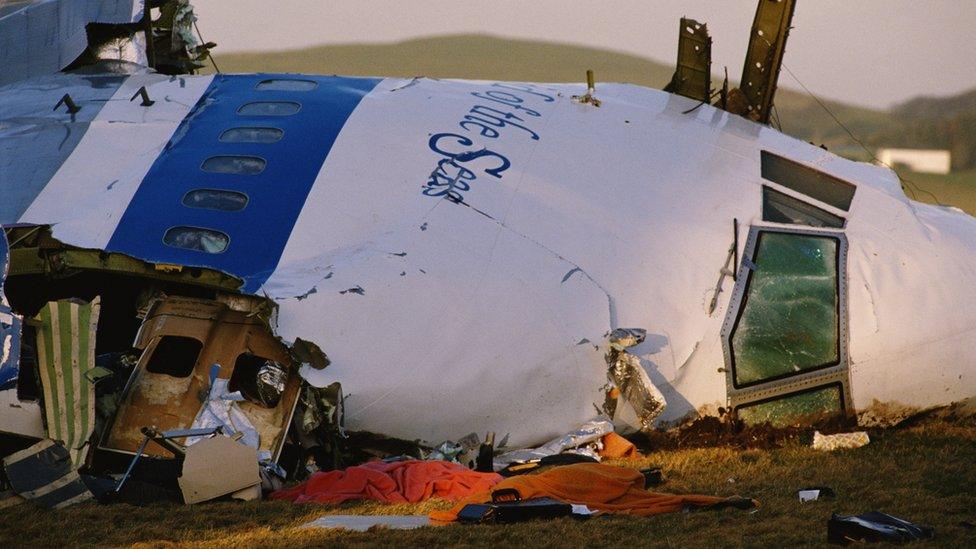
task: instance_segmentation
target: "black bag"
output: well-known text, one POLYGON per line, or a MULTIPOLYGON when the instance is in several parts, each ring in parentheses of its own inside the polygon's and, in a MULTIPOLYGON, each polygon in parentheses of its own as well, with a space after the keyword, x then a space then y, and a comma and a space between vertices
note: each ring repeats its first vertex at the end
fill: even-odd
POLYGON ((492 492, 492 502, 484 504, 469 504, 464 506, 458 515, 459 522, 470 524, 506 524, 522 522, 533 520, 547 520, 572 515, 572 505, 549 498, 535 498, 523 500, 516 489, 503 489, 492 492))
POLYGON ((932 538, 935 530, 931 527, 918 525, 884 513, 873 511, 855 516, 844 516, 833 514, 828 523, 828 542, 845 544, 858 541, 873 542, 905 542, 916 540, 932 538))

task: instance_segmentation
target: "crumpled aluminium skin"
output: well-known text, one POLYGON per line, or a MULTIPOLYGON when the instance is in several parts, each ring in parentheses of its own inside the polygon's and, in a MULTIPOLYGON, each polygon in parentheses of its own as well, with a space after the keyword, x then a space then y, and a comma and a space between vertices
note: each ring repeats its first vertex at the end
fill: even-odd
MULTIPOLYGON (((605 435, 615 430, 613 424, 608 418, 598 417, 581 425, 578 429, 552 440, 541 446, 533 449, 524 449, 507 452, 496 457, 493 462, 494 469, 498 470, 514 462, 524 462, 543 458, 547 456, 554 455, 598 441, 605 435)), ((600 459, 594 452, 582 451, 583 454, 600 459)))
POLYGON ((282 366, 272 361, 267 361, 258 369, 257 376, 257 391, 259 400, 266 406, 272 408, 277 406, 285 389, 288 373, 282 366))
MULTIPOLYGON (((228 387, 229 380, 217 378, 213 382, 207 400, 194 420, 191 428, 203 428, 222 427, 225 434, 231 436, 239 432, 244 433, 239 442, 259 450, 259 434, 245 414, 237 407, 236 402, 246 400, 240 391, 229 392, 228 387)), ((203 436, 188 437, 186 443, 189 446, 207 437, 203 436)))
MULTIPOLYGON (((629 353, 626 349, 638 345, 643 342, 646 336, 646 331, 638 328, 616 328, 608 337, 609 349, 605 357, 608 365, 608 379, 619 391, 624 400, 632 406, 641 430, 649 430, 653 428, 653 422, 664 409, 666 402, 662 394, 652 382, 642 365, 639 357, 629 353)), ((613 419, 617 406, 616 399, 607 399, 604 411, 613 419)))

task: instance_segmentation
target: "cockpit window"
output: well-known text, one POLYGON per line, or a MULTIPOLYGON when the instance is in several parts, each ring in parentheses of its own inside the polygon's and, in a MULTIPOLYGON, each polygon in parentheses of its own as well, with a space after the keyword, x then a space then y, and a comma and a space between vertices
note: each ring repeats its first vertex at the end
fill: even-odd
POLYGON ((252 102, 242 105, 237 112, 241 115, 264 116, 287 116, 295 114, 301 109, 301 105, 297 102, 283 101, 261 101, 257 102, 252 102))
POLYGON ((845 211, 849 210, 856 190, 855 186, 838 178, 816 170, 799 163, 763 150, 761 154, 761 174, 763 178, 845 211))
POLYGON ((266 166, 266 161, 262 158, 250 156, 215 156, 209 158, 202 164, 201 169, 206 172, 248 175, 254 175, 262 172, 266 166))
POLYGON ((768 222, 803 225, 814 227, 833 228, 844 228, 845 219, 802 201, 763 185, 763 202, 762 206, 763 220, 768 222))
POLYGON ((730 341, 734 386, 742 387, 838 364, 840 359, 839 241, 836 237, 796 233, 763 231, 758 235, 739 315, 732 329, 730 341))
POLYGON ((209 229, 182 226, 170 228, 164 235, 164 243, 173 247, 215 254, 225 251, 229 243, 229 237, 221 232, 209 229))
POLYGON ((318 86, 317 82, 311 80, 297 79, 270 79, 259 82, 255 87, 256 90, 269 91, 309 91, 314 89, 318 86))
POLYGON ((183 196, 182 203, 186 206, 196 208, 226 211, 239 211, 244 209, 248 202, 248 196, 240 192, 212 189, 199 189, 190 191, 183 196))
POLYGON ((239 127, 226 130, 220 135, 219 139, 221 142, 240 143, 271 143, 279 141, 282 137, 284 132, 281 129, 268 127, 239 127))
POLYGON ((185 378, 191 374, 202 349, 202 343, 194 338, 181 336, 163 336, 156 346, 146 366, 146 370, 151 373, 167 374, 174 377, 185 378))

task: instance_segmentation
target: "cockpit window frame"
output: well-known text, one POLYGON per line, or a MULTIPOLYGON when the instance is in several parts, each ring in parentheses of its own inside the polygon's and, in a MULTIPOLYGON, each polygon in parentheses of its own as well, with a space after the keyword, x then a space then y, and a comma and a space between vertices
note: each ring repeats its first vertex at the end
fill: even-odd
POLYGON ((800 162, 767 150, 760 150, 760 172, 763 180, 772 182, 806 197, 810 200, 827 205, 845 212, 849 212, 857 192, 857 185, 835 176, 800 162))
POLYGON ((846 235, 840 231, 832 229, 754 225, 750 229, 738 270, 737 280, 731 295, 721 333, 725 367, 727 393, 730 407, 735 408, 760 401, 766 401, 832 383, 840 383, 842 387, 842 403, 851 403, 849 377, 849 323, 848 292, 849 284, 847 276, 848 260, 848 243, 846 235), (754 383, 739 385, 735 383, 734 359, 731 341, 738 321, 742 314, 749 282, 751 268, 761 233, 781 233, 831 238, 837 240, 838 336, 838 363, 816 369, 800 371, 754 383))

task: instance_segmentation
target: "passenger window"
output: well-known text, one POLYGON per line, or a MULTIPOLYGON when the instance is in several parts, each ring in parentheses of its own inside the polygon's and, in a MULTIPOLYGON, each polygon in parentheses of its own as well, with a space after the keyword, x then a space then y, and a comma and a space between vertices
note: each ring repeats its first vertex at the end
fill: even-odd
POLYGON ((316 81, 297 79, 269 79, 259 82, 255 87, 256 90, 269 91, 309 91, 315 89, 318 85, 316 81))
POLYGON ((209 189, 199 189, 190 191, 183 196, 182 203, 186 206, 196 208, 226 211, 239 211, 244 209, 248 202, 248 197, 243 193, 232 191, 209 189))
POLYGON ((279 141, 283 135, 283 131, 277 128, 263 127, 240 127, 226 130, 219 136, 219 141, 223 142, 238 143, 271 143, 279 141))
POLYGON ((845 219, 836 215, 763 185, 763 220, 776 223, 806 225, 814 227, 835 228, 844 228, 845 219))
POLYGON ((184 379, 192 373, 202 348, 202 343, 194 338, 179 336, 163 336, 156 346, 146 366, 146 370, 151 373, 164 374, 184 379))
POLYGON ((247 175, 255 175, 260 173, 266 168, 266 161, 262 158, 250 156, 214 156, 205 160, 201 167, 203 171, 215 173, 223 173, 247 175))
POLYGON ((284 390, 287 377, 287 372, 284 367, 272 360, 248 353, 242 353, 236 360, 234 370, 229 381, 228 387, 229 391, 240 391, 249 401, 267 408, 273 408, 277 406, 284 390))
POLYGON ((750 425, 768 423, 776 427, 786 427, 800 422, 807 423, 825 419, 842 414, 843 408, 843 400, 840 385, 836 384, 829 386, 792 394, 742 406, 737 408, 737 416, 743 422, 750 425))
POLYGON ((761 154, 761 174, 763 178, 808 196, 844 211, 848 211, 856 191, 855 186, 840 179, 808 167, 804 165, 763 150, 761 154))
POLYGON ((250 102, 240 107, 237 112, 242 115, 265 116, 287 116, 295 114, 301 109, 300 103, 285 101, 261 101, 259 102, 250 102))
POLYGON ((802 234, 760 231, 752 260, 755 268, 750 270, 739 315, 732 329, 730 341, 734 386, 742 387, 837 364, 840 360, 839 282, 838 259, 839 240, 833 237, 802 234))
POLYGON ((173 247, 216 254, 225 251, 229 243, 229 237, 225 234, 218 231, 193 227, 173 227, 167 231, 164 237, 164 243, 173 247))

